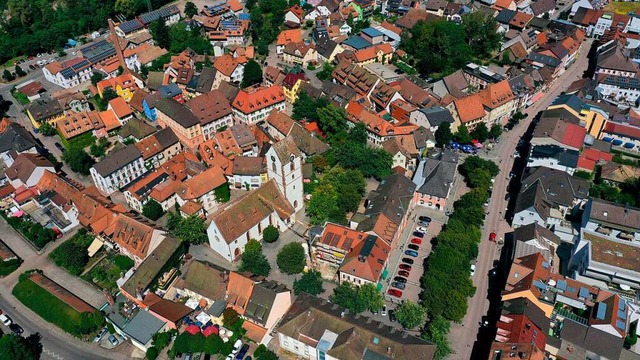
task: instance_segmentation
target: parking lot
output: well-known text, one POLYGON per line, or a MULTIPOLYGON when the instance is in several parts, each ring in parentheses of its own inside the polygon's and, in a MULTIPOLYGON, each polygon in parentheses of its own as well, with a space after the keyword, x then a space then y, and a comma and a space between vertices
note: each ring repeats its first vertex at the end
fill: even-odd
POLYGON ((392 250, 388 267, 389 273, 384 291, 386 300, 399 305, 405 299, 416 303, 419 299, 419 295, 422 290, 420 286, 420 279, 424 271, 423 267, 424 261, 429 255, 432 249, 432 240, 441 231, 445 217, 443 212, 418 206, 414 210, 410 220, 401 238, 400 245, 392 250), (394 279, 399 273, 403 258, 407 258, 413 260, 407 279, 404 289, 399 289, 393 286, 394 279), (426 232, 423 238, 419 238, 413 235, 413 233, 419 225, 419 216, 426 216, 431 217, 432 221, 426 227, 426 232), (405 253, 408 250, 413 250, 409 246, 412 240, 417 238, 421 244, 412 244, 417 246, 417 256, 411 256, 405 253), (391 288, 403 292, 400 297, 393 296, 388 293, 391 288))

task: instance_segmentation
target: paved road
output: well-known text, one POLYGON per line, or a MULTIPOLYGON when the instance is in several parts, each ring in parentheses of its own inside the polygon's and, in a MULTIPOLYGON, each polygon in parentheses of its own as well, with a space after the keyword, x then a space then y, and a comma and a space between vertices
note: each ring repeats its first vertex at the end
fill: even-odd
MULTIPOLYGON (((453 324, 448 338, 455 353, 449 357, 453 359, 462 359, 466 360, 472 358, 472 349, 477 340, 478 326, 482 318, 487 312, 489 308, 488 294, 489 280, 488 272, 493 268, 493 261, 499 257, 499 247, 494 243, 488 241, 490 232, 496 232, 499 238, 503 238, 505 233, 510 232, 511 228, 504 218, 504 212, 507 204, 504 199, 508 182, 507 178, 513 164, 512 156, 519 140, 528 127, 531 121, 538 112, 543 110, 563 91, 574 81, 580 79, 588 64, 587 56, 592 42, 590 38, 589 41, 584 42, 577 61, 564 74, 560 76, 547 92, 546 96, 526 110, 528 117, 513 129, 502 136, 499 143, 492 152, 498 159, 500 167, 500 173, 496 178, 492 199, 488 208, 489 214, 486 218, 476 268, 476 274, 473 279, 474 285, 477 289, 475 294, 469 301, 467 314, 461 324, 453 324)), ((478 354, 480 358, 485 358, 487 354, 478 354)))
MULTIPOLYGON (((48 246, 40 255, 28 245, 4 220, 0 220, 0 235, 6 244, 23 259, 23 263, 19 269, 7 276, 0 279, 0 309, 7 313, 14 321, 22 326, 27 334, 38 332, 43 336, 42 342, 45 352, 41 358, 46 359, 66 360, 85 359, 130 359, 133 346, 128 343, 120 345, 116 351, 108 351, 93 344, 89 344, 67 334, 54 325, 47 322, 27 308, 11 295, 11 291, 17 282, 19 275, 26 270, 35 268, 43 270, 45 274, 93 306, 97 308, 104 304, 105 299, 101 292, 77 277, 71 275, 51 262, 48 258, 48 254, 56 247, 48 246)), ((69 234, 63 238, 57 241, 56 246, 70 236, 69 234)))

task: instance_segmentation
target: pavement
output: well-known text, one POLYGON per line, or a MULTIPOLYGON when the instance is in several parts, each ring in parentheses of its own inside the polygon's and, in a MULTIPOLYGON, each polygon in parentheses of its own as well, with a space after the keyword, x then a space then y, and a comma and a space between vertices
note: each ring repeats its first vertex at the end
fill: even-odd
POLYGON ((43 320, 40 316, 34 313, 11 295, 11 291, 17 282, 20 274, 29 269, 40 269, 50 278, 71 291, 76 295, 98 309, 106 300, 103 295, 98 289, 58 267, 48 258, 48 254, 61 243, 72 236, 74 232, 69 233, 51 245, 47 246, 42 252, 38 253, 7 224, 4 220, 0 220, 0 232, 2 239, 23 261, 19 269, 7 276, 0 279, 0 308, 25 330, 25 335, 38 332, 42 335, 42 343, 44 350, 41 358, 61 360, 70 359, 130 359, 133 346, 128 343, 118 346, 116 351, 109 351, 101 348, 96 344, 84 342, 66 333, 56 326, 43 320))
POLYGON ((469 299, 467 314, 460 324, 453 323, 449 335, 449 341, 453 351, 449 359, 458 359, 485 358, 490 344, 490 339, 479 337, 479 325, 491 307, 488 299, 490 282, 489 273, 493 267, 493 263, 500 255, 499 245, 488 241, 489 234, 494 231, 499 238, 503 238, 504 234, 513 230, 503 216, 507 203, 504 199, 509 181, 508 176, 513 164, 512 156, 520 139, 537 113, 543 110, 574 81, 581 78, 588 65, 588 60, 587 56, 593 40, 589 38, 583 45, 575 63, 551 85, 545 97, 541 99, 525 111, 527 118, 520 123, 510 131, 502 135, 497 145, 486 155, 481 151, 481 156, 496 160, 500 167, 500 172, 496 178, 492 197, 487 209, 488 213, 482 233, 482 241, 479 246, 479 251, 473 283, 477 290, 474 296, 469 299))

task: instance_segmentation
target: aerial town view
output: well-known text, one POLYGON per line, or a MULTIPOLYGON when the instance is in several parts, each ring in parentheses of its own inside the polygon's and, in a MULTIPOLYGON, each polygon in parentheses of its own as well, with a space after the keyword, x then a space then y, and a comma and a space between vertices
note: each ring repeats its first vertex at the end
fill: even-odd
POLYGON ((175 360, 445 360, 640 360, 640 2, 589 0, 0 0, 0 319, 0 360, 175 360))

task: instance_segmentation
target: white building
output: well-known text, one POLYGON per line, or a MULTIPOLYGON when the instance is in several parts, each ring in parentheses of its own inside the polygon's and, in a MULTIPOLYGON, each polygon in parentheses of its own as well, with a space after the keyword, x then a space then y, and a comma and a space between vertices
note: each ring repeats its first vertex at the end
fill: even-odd
POLYGON ((233 101, 232 106, 233 115, 236 121, 250 125, 266 119, 273 109, 284 111, 286 104, 286 98, 281 86, 275 85, 265 88, 252 88, 240 90, 233 101))
POLYGON ((50 82, 66 89, 73 87, 85 82, 89 81, 93 73, 93 68, 90 62, 82 58, 78 57, 62 62, 56 61, 47 65, 42 68, 43 73, 46 79, 50 82))
POLYGON ((23 153, 16 156, 15 160, 9 168, 5 170, 4 174, 8 179, 12 186, 16 189, 22 186, 29 188, 35 186, 40 181, 46 170, 55 173, 56 171, 53 165, 50 161, 38 154, 23 153))
POLYGON ((296 212, 303 208, 303 189, 302 166, 302 155, 291 136, 286 138, 272 145, 266 153, 268 178, 275 181, 280 191, 293 207, 296 212))
POLYGON ((280 191, 275 181, 271 180, 259 188, 228 204, 210 217, 211 222, 207 230, 209 244, 213 250, 229 261, 233 261, 239 257, 248 241, 252 239, 261 240, 264 229, 270 225, 275 227, 282 231, 292 226, 295 222, 295 211, 289 202, 280 191))
POLYGON ((114 151, 110 153, 102 160, 94 165, 90 170, 91 175, 95 184, 99 190, 108 195, 119 189, 124 187, 140 177, 147 171, 141 153, 133 143, 123 149, 114 151))

